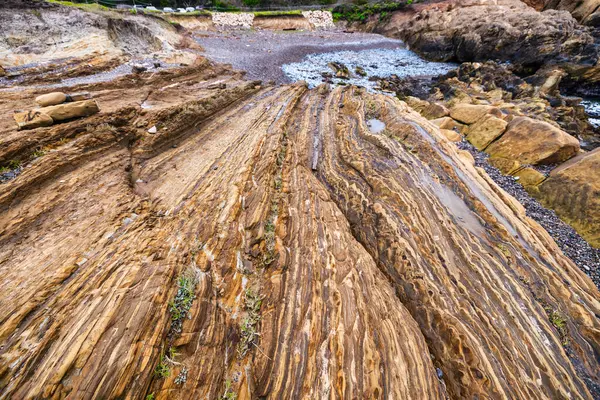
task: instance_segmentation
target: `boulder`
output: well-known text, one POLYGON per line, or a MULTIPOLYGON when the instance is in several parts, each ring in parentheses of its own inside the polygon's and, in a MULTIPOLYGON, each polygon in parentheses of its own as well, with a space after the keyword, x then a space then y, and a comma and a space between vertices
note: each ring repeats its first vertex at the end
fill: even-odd
POLYGON ((6 72, 4 68, 0 65, 0 78, 3 77, 7 76, 6 75, 6 72))
POLYGON ((408 105, 416 111, 420 113, 426 108, 430 106, 429 102, 413 96, 407 96, 404 100, 408 105))
POLYGON ((54 92, 38 96, 34 101, 42 107, 51 106, 61 104, 67 101, 67 94, 60 92, 54 92))
POLYGON ((421 112, 422 116, 430 120, 437 119, 444 117, 449 115, 449 111, 444 105, 437 103, 429 103, 421 112))
POLYGON ((338 78, 345 79, 349 79, 350 77, 350 73, 346 65, 339 63, 335 62, 331 62, 327 65, 335 72, 335 76, 338 78))
POLYGON ((491 115, 484 115, 481 119, 468 127, 466 134, 467 140, 479 150, 483 150, 492 142, 503 134, 508 124, 506 121, 491 115))
POLYGON ((483 118, 486 114, 492 113, 498 116, 502 114, 500 112, 497 108, 487 105, 459 104, 450 109, 450 117, 460 122, 467 124, 472 124, 478 121, 483 118))
POLYGON ((493 157, 498 157, 512 159, 524 164, 552 164, 562 162, 576 155, 580 151, 579 141, 567 133, 546 122, 535 120, 528 117, 518 117, 509 123, 505 132, 499 139, 487 147, 485 151, 493 157))
POLYGON ((99 108, 95 100, 85 100, 76 102, 66 103, 54 106, 46 107, 39 110, 41 112, 51 117, 55 121, 62 121, 76 118, 89 116, 99 112, 99 108))
POLYGON ((521 166, 520 162, 515 160, 501 157, 490 157, 489 162, 492 166, 498 169, 503 173, 508 175, 513 173, 518 170, 521 166))
POLYGON ((462 140, 462 135, 453 130, 444 129, 440 129, 440 131, 446 138, 452 142, 458 142, 462 140))
POLYGON ((77 92, 79 93, 74 93, 67 95, 67 101, 74 102, 80 101, 87 100, 91 99, 91 94, 88 92, 77 92))
POLYGON ((513 175, 519 178, 519 182, 525 187, 536 186, 538 185, 546 179, 545 175, 534 169, 530 167, 526 167, 516 171, 513 175))
POLYGON ((355 71, 356 74, 363 77, 367 76, 367 72, 362 67, 358 66, 356 66, 355 71))
POLYGON ((37 110, 31 110, 33 111, 15 113, 14 118, 18 126, 18 130, 34 129, 40 127, 44 127, 52 125, 54 121, 50 116, 37 110))
POLYGON ((571 224, 592 246, 600 247, 600 148, 576 158, 555 169, 546 180, 538 188, 538 192, 534 194, 545 206, 554 209, 560 217, 571 224))
POLYGON ((435 119, 431 121, 433 123, 439 127, 440 129, 444 129, 453 130, 457 132, 462 133, 466 130, 466 126, 449 117, 442 117, 444 118, 435 119))

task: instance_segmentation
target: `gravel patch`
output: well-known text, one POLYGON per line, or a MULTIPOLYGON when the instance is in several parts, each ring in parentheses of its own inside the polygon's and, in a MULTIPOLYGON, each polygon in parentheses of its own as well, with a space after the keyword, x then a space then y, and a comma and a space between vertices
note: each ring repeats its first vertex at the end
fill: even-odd
POLYGON ((332 73, 332 69, 327 65, 332 62, 341 63, 349 69, 350 75, 349 79, 331 78, 334 83, 341 84, 349 84, 366 87, 372 90, 380 84, 368 78, 374 76, 384 78, 394 75, 400 78, 408 77, 435 76, 444 74, 456 68, 457 64, 426 61, 415 53, 405 48, 399 47, 395 49, 371 49, 356 51, 341 51, 307 55, 302 62, 283 65, 282 68, 286 76, 295 81, 303 80, 307 82, 310 87, 314 87, 324 82, 323 73, 332 73), (365 77, 355 72, 357 67, 363 68, 365 77))
POLYGON ((470 152, 475 159, 476 166, 483 168, 496 183, 520 202, 526 210, 526 214, 540 224, 553 238, 565 255, 571 259, 584 273, 590 277, 596 286, 600 289, 600 249, 595 249, 569 225, 561 220, 555 212, 544 207, 527 193, 521 184, 511 176, 503 175, 499 170, 488 163, 488 155, 477 150, 467 141, 457 143, 459 148, 470 152))
MULTIPOLYGON (((266 81, 274 81, 280 84, 291 83, 297 80, 288 76, 283 72, 282 67, 287 64, 301 62, 308 54, 327 53, 343 51, 358 51, 372 49, 396 49, 405 47, 403 41, 387 38, 378 34, 360 33, 350 33, 339 31, 298 31, 241 30, 225 32, 196 32, 195 40, 205 49, 204 55, 215 62, 230 64, 236 69, 246 71, 248 78, 266 81)), ((333 72, 328 67, 327 72, 333 72)))

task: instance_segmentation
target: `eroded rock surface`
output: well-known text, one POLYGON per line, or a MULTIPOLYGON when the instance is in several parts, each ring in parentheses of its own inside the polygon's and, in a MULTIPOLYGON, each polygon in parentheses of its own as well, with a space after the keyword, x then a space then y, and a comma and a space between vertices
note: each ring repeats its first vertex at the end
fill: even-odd
MULTIPOLYGON (((426 399, 493 397, 548 399, 565 397, 593 399, 586 383, 598 382, 599 294, 593 283, 560 252, 551 238, 497 187, 431 123, 398 100, 353 88, 307 90, 303 85, 268 87, 221 76, 227 72, 205 64, 179 72, 67 90, 89 90, 103 112, 84 120, 30 131, 27 137, 9 129, 2 137, 1 159, 24 158, 42 143, 50 150, 0 188, 0 311, 0 394, 5 397, 96 397, 215 398, 232 391, 240 398, 312 398, 316 397, 426 399), (365 120, 376 117, 386 129, 372 134, 365 120), (208 88, 225 79, 227 87, 208 88), (140 109, 141 98, 152 107, 140 109)), ((23 103, 24 93, 8 96, 2 112, 23 103)))

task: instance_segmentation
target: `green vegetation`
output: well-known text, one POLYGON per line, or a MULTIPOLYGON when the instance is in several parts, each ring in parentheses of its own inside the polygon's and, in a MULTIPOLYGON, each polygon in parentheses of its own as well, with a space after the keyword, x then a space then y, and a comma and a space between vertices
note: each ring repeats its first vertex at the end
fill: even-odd
POLYGON ((188 273, 180 276, 177 281, 178 283, 178 290, 174 300, 169 303, 169 310, 171 314, 171 333, 181 333, 184 318, 187 317, 188 313, 195 298, 194 289, 195 291, 196 281, 192 274, 188 273))
POLYGON ((252 345, 256 345, 256 340, 259 335, 257 331, 257 326, 260 321, 260 310, 262 303, 262 297, 256 292, 249 287, 245 292, 245 305, 244 307, 247 312, 247 316, 244 318, 240 327, 241 338, 237 348, 239 359, 243 358, 247 353, 252 345))
POLYGON ((277 16, 298 15, 302 15, 302 11, 300 10, 282 10, 280 11, 257 11, 253 12, 254 15, 258 17, 263 16, 277 16))
POLYGON ((10 160, 6 166, 0 167, 0 173, 2 173, 18 169, 21 167, 21 163, 19 161, 15 160, 10 160))
POLYGON ((550 322, 556 329, 558 331, 561 341, 562 345, 565 346, 569 344, 568 337, 568 330, 566 322, 567 322, 563 315, 562 315, 556 310, 550 310, 545 308, 547 314, 550 322))
POLYGON ((236 11, 240 11, 240 9, 230 4, 225 1, 219 0, 214 0, 212 5, 212 9, 216 11, 223 12, 227 11, 229 12, 236 11))
POLYGON ((32 158, 38 158, 43 156, 47 153, 41 148, 38 149, 32 153, 32 158))
POLYGON ((406 6, 412 4, 414 0, 402 0, 404 1, 394 2, 386 1, 378 3, 354 4, 343 4, 334 8, 332 13, 334 21, 344 20, 351 22, 365 22, 370 16, 378 14, 380 19, 388 18, 390 12, 401 9, 406 6))
POLYGON ((110 11, 110 8, 96 3, 91 4, 83 3, 77 3, 69 1, 57 0, 47 0, 48 2, 58 4, 65 6, 74 7, 79 8, 86 11, 110 11))
POLYGON ((237 395, 233 390, 231 386, 231 382, 230 380, 226 380, 225 385, 225 390, 223 396, 220 398, 223 400, 237 400, 237 395))
POLYGON ((154 393, 150 393, 152 394, 148 394, 145 399, 148 400, 154 400, 155 398, 155 397, 154 393))
POLYGON ((159 364, 156 367, 154 371, 156 375, 160 378, 165 378, 169 376, 170 376, 170 370, 167 358, 163 353, 160 358, 159 364))
POLYGON ((247 7, 256 7, 260 4, 261 0, 242 0, 243 5, 247 7))

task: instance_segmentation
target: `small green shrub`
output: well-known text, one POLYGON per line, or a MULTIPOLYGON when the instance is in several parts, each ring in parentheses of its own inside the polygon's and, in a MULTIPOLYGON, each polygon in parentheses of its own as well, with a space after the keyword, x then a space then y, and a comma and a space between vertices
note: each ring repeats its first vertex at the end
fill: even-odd
POLYGON ((196 282, 195 278, 190 275, 192 274, 184 274, 178 278, 178 289, 175 298, 169 303, 169 310, 171 314, 171 333, 181 333, 184 318, 187 317, 189 311, 196 296, 194 293, 196 282))
POLYGON ((237 395, 233 390, 231 386, 231 381, 227 380, 225 384, 225 389, 224 393, 222 397, 222 400, 237 400, 237 395))
POLYGON ((237 348, 239 359, 243 358, 255 343, 259 335, 257 331, 257 326, 260 321, 260 311, 263 298, 256 292, 249 287, 245 292, 245 305, 244 307, 247 312, 247 316, 242 321, 240 328, 241 337, 237 348))
POLYGON ((160 356, 160 360, 154 371, 156 375, 160 378, 165 378, 169 376, 170 376, 170 370, 167 359, 166 358, 164 354, 160 356))

